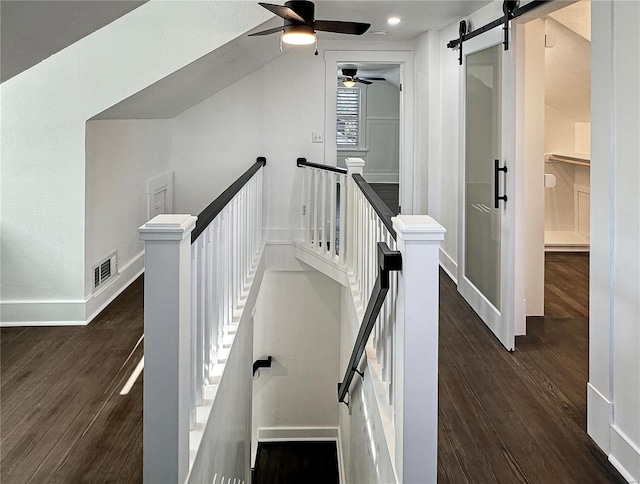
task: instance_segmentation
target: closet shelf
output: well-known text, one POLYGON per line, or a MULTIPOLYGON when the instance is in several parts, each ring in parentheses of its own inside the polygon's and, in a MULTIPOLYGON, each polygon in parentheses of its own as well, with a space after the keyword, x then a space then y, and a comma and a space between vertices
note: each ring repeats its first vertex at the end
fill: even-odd
POLYGON ((577 165, 585 166, 590 167, 590 161, 589 159, 573 157, 563 155, 555 154, 545 154, 545 162, 559 162, 572 164, 577 165))

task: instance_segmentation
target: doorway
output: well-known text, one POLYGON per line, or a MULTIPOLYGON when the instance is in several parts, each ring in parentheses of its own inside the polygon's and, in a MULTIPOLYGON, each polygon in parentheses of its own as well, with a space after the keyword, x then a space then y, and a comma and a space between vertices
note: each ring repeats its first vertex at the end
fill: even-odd
POLYGON ((344 158, 355 155, 365 159, 364 179, 371 183, 381 183, 390 189, 390 203, 406 214, 413 214, 414 196, 414 98, 413 53, 401 51, 326 51, 325 56, 326 92, 325 141, 325 164, 343 167, 344 158), (339 86, 344 88, 343 80, 347 76, 342 69, 355 69, 357 77, 382 79, 365 85, 364 91, 380 94, 380 101, 372 108, 367 107, 357 145, 354 133, 339 132, 337 111, 339 86), (343 143, 351 135, 350 146, 340 146, 338 136, 343 143), (398 106, 397 113, 387 105, 387 101, 398 106))
POLYGON ((381 197, 392 211, 397 215, 399 207, 399 176, 400 66, 392 64, 350 63, 338 63, 336 116, 337 165, 345 168, 345 158, 362 158, 365 162, 363 177, 381 197))
POLYGON ((590 196, 591 58, 591 12, 589 0, 583 0, 548 13, 521 26, 526 57, 517 73, 526 78, 521 96, 523 109, 523 120, 521 161, 524 168, 526 263, 525 291, 527 316, 569 317, 578 316, 585 318, 584 324, 588 325, 588 277, 590 230, 590 196))

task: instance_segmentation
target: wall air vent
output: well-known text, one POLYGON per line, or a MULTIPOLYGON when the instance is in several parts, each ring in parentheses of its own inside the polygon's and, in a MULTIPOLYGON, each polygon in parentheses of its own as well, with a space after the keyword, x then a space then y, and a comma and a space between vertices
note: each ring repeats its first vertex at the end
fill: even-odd
POLYGON ((117 261, 116 254, 114 251, 108 258, 93 266, 93 291, 95 292, 104 285, 108 281, 117 274, 117 261))

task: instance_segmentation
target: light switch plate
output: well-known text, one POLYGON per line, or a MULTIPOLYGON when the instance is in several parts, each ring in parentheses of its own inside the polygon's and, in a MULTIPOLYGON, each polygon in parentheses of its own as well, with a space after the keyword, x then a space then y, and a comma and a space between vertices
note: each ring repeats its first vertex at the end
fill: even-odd
POLYGON ((323 143, 323 132, 312 132, 312 142, 315 143, 323 143))

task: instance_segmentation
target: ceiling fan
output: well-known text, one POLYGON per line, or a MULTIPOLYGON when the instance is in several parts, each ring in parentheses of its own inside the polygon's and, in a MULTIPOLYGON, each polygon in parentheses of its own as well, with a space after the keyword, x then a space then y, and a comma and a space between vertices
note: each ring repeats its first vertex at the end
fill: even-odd
POLYGON ((343 76, 338 79, 342 80, 345 87, 351 87, 355 86, 355 82, 360 83, 367 85, 371 85, 373 81, 385 81, 386 79, 382 77, 367 77, 365 78, 357 76, 357 69, 353 68, 343 68, 342 71, 343 76))
POLYGON ((369 29, 370 23, 329 20, 315 20, 314 15, 315 6, 313 2, 305 0, 289 0, 283 6, 259 2, 261 6, 285 20, 283 26, 249 34, 249 36, 262 36, 282 32, 281 42, 297 45, 306 45, 317 42, 316 31, 321 31, 354 35, 361 35, 369 29))

